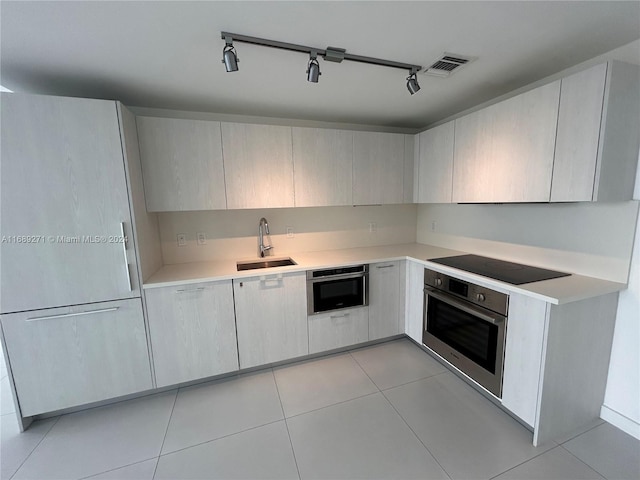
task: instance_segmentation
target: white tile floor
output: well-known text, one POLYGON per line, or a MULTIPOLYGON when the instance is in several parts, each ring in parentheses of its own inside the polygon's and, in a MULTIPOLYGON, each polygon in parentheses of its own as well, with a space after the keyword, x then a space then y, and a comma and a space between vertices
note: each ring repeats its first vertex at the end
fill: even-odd
POLYGON ((600 420, 584 433, 536 448, 531 445, 532 434, 406 339, 203 384, 37 422, 26 432, 18 435, 14 414, 2 415, 1 479, 116 479, 120 480, 181 479, 338 479, 411 478, 432 479, 640 479, 640 442, 600 420))

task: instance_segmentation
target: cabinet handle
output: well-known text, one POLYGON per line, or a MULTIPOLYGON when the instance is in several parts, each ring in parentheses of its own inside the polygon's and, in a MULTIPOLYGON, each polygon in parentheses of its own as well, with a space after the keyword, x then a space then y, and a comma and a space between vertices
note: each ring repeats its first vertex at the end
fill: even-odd
POLYGON ((391 264, 390 265, 378 266, 375 267, 378 269, 391 268, 395 266, 396 265, 391 264))
POLYGON ((174 292, 177 293, 185 293, 196 292, 205 290, 205 287, 197 287, 199 288, 187 289, 178 289, 174 292))
POLYGON ((110 312, 115 311, 119 309, 119 307, 113 307, 109 308, 85 311, 78 312, 46 316, 28 318, 26 321, 29 322, 35 321, 55 319, 86 315, 102 313, 110 312))
POLYGON ((351 314, 347 313, 343 313, 345 314, 337 315, 331 315, 330 318, 332 319, 336 319, 348 317, 351 314))
POLYGON ((283 278, 282 274, 277 274, 279 275, 266 277, 267 276, 261 276, 260 279, 261 284, 265 287, 272 288, 279 287, 283 286, 283 278))
POLYGON ((126 274, 129 291, 133 290, 131 281, 131 277, 129 269, 128 259, 127 252, 127 242, 125 234, 125 226, 124 221, 120 223, 121 230, 123 250, 126 274))

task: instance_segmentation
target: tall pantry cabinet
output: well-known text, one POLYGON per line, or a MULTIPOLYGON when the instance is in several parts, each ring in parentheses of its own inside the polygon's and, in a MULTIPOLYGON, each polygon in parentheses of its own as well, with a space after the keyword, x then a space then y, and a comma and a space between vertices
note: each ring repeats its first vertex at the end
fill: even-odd
POLYGON ((111 101, 29 95, 1 94, 1 180, 0 259, 1 263, 0 320, 21 416, 26 417, 152 388, 152 382, 130 208, 117 104, 111 101))

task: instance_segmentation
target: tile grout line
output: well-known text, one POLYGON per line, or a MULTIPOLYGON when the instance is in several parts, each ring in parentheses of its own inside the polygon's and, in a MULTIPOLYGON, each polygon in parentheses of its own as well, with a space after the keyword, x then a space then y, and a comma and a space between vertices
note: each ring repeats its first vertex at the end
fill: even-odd
POLYGON ((59 422, 63 415, 60 415, 52 424, 50 428, 46 431, 42 438, 35 446, 16 470, 12 475, 11 475, 9 480, 13 478, 27 461, 31 456, 33 453, 39 446, 44 440, 51 431, 55 425, 59 422))
POLYGON ((443 375, 451 372, 447 370, 433 374, 428 375, 423 377, 400 384, 396 385, 383 389, 380 388, 367 373, 364 368, 358 361, 351 353, 353 351, 348 351, 348 352, 356 363, 360 368, 367 376, 381 393, 392 389, 397 388, 428 379, 441 375, 443 375))
POLYGON ((442 470, 449 479, 451 479, 451 477, 429 449, 425 445, 408 423, 402 416, 395 407, 389 400, 384 393, 377 385, 353 355, 351 355, 351 351, 348 352, 352 357, 356 363, 367 376, 374 384, 378 388, 379 392, 400 418, 402 421, 409 429, 417 440, 422 444, 424 448, 434 460, 442 470))
POLYGON ((103 474, 115 471, 120 469, 125 468, 142 463, 159 458, 157 457, 151 457, 146 459, 138 461, 125 465, 117 467, 107 470, 89 475, 89 476, 82 477, 78 480, 87 480, 99 475, 103 475, 103 474))
POLYGON ((315 408, 315 409, 303 412, 284 418, 286 419, 290 419, 299 417, 307 414, 317 412, 329 408, 353 401, 367 397, 373 395, 375 395, 382 392, 377 391, 366 394, 352 398, 344 400, 328 405, 321 407, 315 408))
POLYGON ((599 427, 605 423, 607 423, 603 421, 602 423, 598 423, 597 425, 594 425, 586 430, 579 433, 567 439, 560 443, 558 443, 558 445, 562 445, 571 441, 599 427))
POLYGON ((551 441, 556 445, 549 449, 539 453, 534 456, 530 458, 499 473, 490 478, 489 480, 492 480, 500 476, 521 466, 543 455, 552 451, 561 446, 555 442, 551 441))
POLYGON ((386 396, 382 390, 381 393, 387 402, 393 409, 403 422, 409 429, 417 440, 422 444, 424 448, 438 465, 449 479, 453 479, 452 478, 441 463, 438 460, 419 437, 407 421, 400 413, 392 403, 386 396))
POLYGON ((273 368, 270 369, 272 373, 274 382, 278 396, 284 421, 290 443, 291 448, 298 475, 298 479, 300 480, 301 478, 299 467, 296 456, 295 451, 291 437, 287 420, 278 386, 276 377, 273 368))
POLYGON ((181 388, 178 388, 176 392, 170 415, 168 420, 160 450, 157 459, 156 463, 152 477, 152 480, 154 479, 156 474, 159 462, 162 452, 170 424, 174 411, 178 396, 180 392, 181 388))
POLYGON ((272 421, 259 425, 252 427, 236 432, 227 434, 223 436, 208 440, 184 447, 159 455, 159 457, 171 455, 191 448, 200 446, 220 440, 243 433, 244 433, 263 427, 277 423, 285 419, 280 419, 272 421))
POLYGON ((348 352, 350 356, 356 364, 360 369, 367 377, 377 389, 379 393, 382 393, 382 390, 380 388, 365 370, 352 353, 351 349, 350 351, 348 351, 348 352))
POLYGON ((393 389, 405 386, 422 381, 436 377, 442 375, 444 375, 452 372, 446 371, 444 371, 414 380, 394 386, 386 388, 380 391, 383 392, 388 391, 393 389))
MULTIPOLYGON (((579 457, 569 450, 562 445, 564 444, 559 444, 558 446, 564 450, 583 464, 585 465, 590 469, 602 477, 602 478, 607 479, 607 478, 604 474, 597 470, 592 466, 587 463, 579 457)), ((580 435, 577 436, 573 438, 576 438, 580 436, 580 435)), ((593 429, 588 430, 589 431, 593 429)))

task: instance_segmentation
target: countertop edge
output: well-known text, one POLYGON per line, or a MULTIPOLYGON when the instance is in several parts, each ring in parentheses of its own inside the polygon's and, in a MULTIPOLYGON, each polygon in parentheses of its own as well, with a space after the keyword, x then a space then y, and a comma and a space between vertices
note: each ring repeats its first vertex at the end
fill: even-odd
POLYGON ((554 305, 560 305, 621 291, 627 288, 627 284, 591 277, 587 277, 576 274, 566 277, 530 283, 523 286, 514 285, 431 262, 424 256, 434 258, 446 255, 462 255, 466 253, 422 244, 409 244, 375 247, 366 247, 320 252, 301 252, 292 255, 297 259, 301 259, 297 265, 270 268, 266 270, 257 270, 235 271, 236 260, 224 260, 209 262, 196 262, 189 264, 181 264, 165 265, 147 279, 142 288, 146 290, 257 277, 270 277, 298 273, 312 270, 361 264, 408 260, 446 274, 451 274, 463 280, 473 282, 509 294, 519 294, 538 299, 554 305), (328 261, 318 261, 317 256, 334 256, 328 261), (438 253, 429 256, 430 250, 438 253), (208 272, 220 270, 220 274, 208 272), (385 253, 385 249, 394 251, 385 253))

